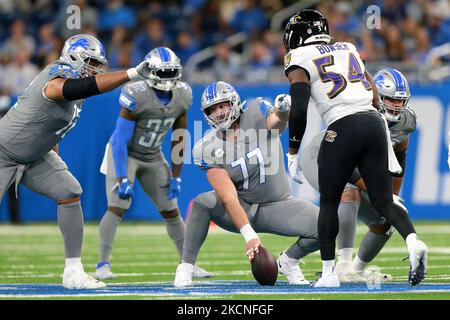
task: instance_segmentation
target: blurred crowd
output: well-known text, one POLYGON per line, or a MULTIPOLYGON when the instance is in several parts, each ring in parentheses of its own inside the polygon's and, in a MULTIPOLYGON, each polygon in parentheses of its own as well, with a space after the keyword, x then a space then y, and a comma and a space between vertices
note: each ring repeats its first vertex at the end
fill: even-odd
MULTIPOLYGON (((167 46, 173 49, 185 65, 194 54, 207 47, 214 47, 214 56, 199 63, 198 68, 206 70, 216 77, 229 81, 239 80, 253 82, 267 81, 274 67, 281 69, 285 52, 282 43, 282 30, 270 30, 270 22, 274 14, 297 1, 293 0, 182 0, 150 1, 136 0, 0 0, 0 95, 19 95, 43 66, 59 57, 64 40, 75 33, 89 33, 98 36, 106 48, 110 69, 126 68, 135 65, 154 47, 167 46), (81 11, 81 30, 68 28, 67 19, 73 14, 70 5, 76 5, 81 11), (246 41, 232 47, 224 40, 240 31, 247 36, 246 41)), ((335 41, 349 41, 355 43, 366 61, 401 61, 407 64, 415 65, 423 63, 431 48, 450 43, 450 0, 413 0, 341 1, 318 1, 314 7, 327 16, 330 26, 330 31, 335 41), (376 4, 381 10, 380 29, 369 29, 367 23, 369 16, 367 7, 376 4)))

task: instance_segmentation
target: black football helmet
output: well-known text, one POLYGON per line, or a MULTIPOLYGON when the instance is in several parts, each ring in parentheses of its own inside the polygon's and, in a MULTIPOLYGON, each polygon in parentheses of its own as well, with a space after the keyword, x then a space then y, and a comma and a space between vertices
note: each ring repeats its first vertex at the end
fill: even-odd
POLYGON ((316 10, 309 9, 305 9, 300 11, 290 18, 286 26, 283 41, 285 47, 287 52, 298 47, 314 43, 322 42, 329 43, 331 39, 329 32, 328 23, 326 17, 316 10))

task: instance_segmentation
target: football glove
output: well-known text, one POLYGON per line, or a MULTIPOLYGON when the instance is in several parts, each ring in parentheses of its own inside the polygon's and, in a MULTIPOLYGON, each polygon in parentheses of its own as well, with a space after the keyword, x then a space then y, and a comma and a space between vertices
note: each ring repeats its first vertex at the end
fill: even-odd
POLYGON ((287 153, 286 155, 288 159, 288 170, 290 175, 293 180, 300 184, 304 183, 301 177, 301 168, 299 160, 298 154, 290 155, 292 154, 287 153))
POLYGON ((140 63, 140 64, 133 68, 128 69, 127 71, 128 77, 129 75, 130 80, 139 80, 148 79, 155 66, 148 61, 149 60, 145 60, 140 63))
POLYGON ((117 192, 120 199, 125 200, 132 198, 134 195, 134 191, 133 184, 126 178, 122 178, 122 180, 118 183, 117 188, 117 192))
POLYGON ((279 94, 275 99, 275 103, 274 105, 275 109, 279 111, 280 112, 285 112, 290 110, 291 106, 291 96, 287 94, 279 94))
POLYGON ((168 199, 171 200, 175 198, 180 194, 181 190, 181 179, 180 177, 176 178, 170 177, 169 181, 169 185, 167 193, 168 199))

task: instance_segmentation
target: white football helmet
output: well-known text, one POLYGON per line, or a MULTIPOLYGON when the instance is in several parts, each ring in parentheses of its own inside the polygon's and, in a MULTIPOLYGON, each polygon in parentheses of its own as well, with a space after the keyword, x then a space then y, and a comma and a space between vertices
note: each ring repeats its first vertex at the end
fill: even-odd
POLYGON ((374 81, 377 88, 380 99, 381 112, 383 113, 388 121, 394 122, 398 122, 401 116, 405 110, 410 96, 410 91, 408 82, 402 73, 395 69, 388 68, 379 71, 374 76, 374 81), (404 100, 402 107, 395 107, 387 105, 385 101, 386 97, 396 100, 404 100))
POLYGON ((177 81, 181 78, 182 74, 182 67, 180 63, 180 60, 176 54, 170 49, 166 47, 159 47, 152 50, 145 56, 145 60, 149 62, 152 69, 148 80, 146 80, 150 86, 159 90, 164 91, 170 91, 177 85, 177 81))
POLYGON ((242 112, 242 107, 245 103, 241 103, 239 94, 237 92, 234 87, 227 83, 222 81, 211 83, 204 91, 201 98, 201 109, 207 121, 211 127, 221 130, 227 130, 235 120, 239 118, 242 112), (222 102, 230 102, 230 107, 226 114, 215 115, 211 115, 208 109, 212 106, 222 102))
POLYGON ((61 61, 73 67, 80 75, 83 78, 103 72, 102 67, 107 64, 107 60, 105 56, 105 49, 98 39, 91 35, 85 34, 78 34, 80 35, 75 35, 66 40, 60 56, 61 61))

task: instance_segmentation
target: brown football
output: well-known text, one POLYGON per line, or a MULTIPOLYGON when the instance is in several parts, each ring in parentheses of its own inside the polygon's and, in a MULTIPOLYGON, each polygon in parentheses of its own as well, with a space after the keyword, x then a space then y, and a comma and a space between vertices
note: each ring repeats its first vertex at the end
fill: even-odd
POLYGON ((259 253, 255 253, 255 257, 251 262, 251 267, 253 275, 256 281, 261 285, 268 285, 273 286, 277 280, 278 272, 278 267, 277 262, 273 255, 264 247, 260 246, 259 249, 259 253))

